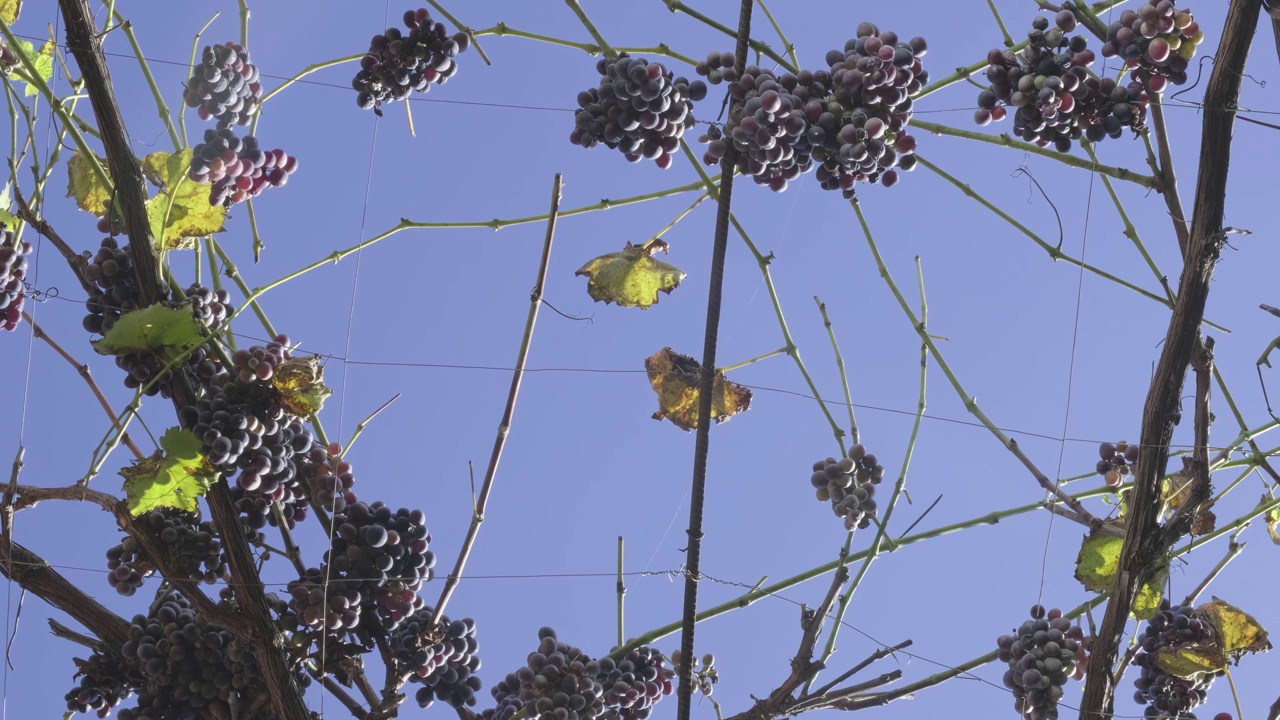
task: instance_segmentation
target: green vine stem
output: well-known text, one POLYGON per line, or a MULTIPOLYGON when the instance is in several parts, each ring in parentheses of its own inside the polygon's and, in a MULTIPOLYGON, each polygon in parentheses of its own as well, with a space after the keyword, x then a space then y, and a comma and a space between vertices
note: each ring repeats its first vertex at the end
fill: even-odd
POLYGON ((596 42, 606 57, 612 58, 617 56, 617 51, 610 46, 588 16, 578 0, 565 0, 566 5, 569 7, 596 42))
MULTIPOLYGON (((865 577, 871 564, 880 556, 884 542, 888 540, 890 552, 896 548, 896 544, 887 534, 888 525, 899 498, 905 493, 906 480, 922 420, 927 407, 926 398, 927 364, 930 347, 922 342, 921 350, 919 391, 917 408, 899 474, 876 535, 858 572, 841 598, 835 619, 822 655, 818 662, 825 663, 836 650, 837 633, 851 599, 865 577)), ((919 328, 923 331, 927 330, 927 302, 920 259, 918 255, 916 259, 921 311, 919 328)))
MULTIPOLYGON (((280 92, 308 75, 323 69, 351 62, 357 62, 368 53, 361 53, 342 57, 305 66, 302 70, 283 81, 277 86, 263 95, 259 102, 259 107, 280 92)), ((251 133, 256 130, 257 120, 261 113, 255 113, 253 122, 250 129, 251 133)))
POLYGON ((116 12, 114 16, 129 42, 153 97, 157 111, 173 144, 175 152, 180 151, 184 145, 172 120, 172 116, 152 73, 145 55, 142 50, 133 30, 132 23, 116 12))
POLYGON ((434 8, 447 20, 469 37, 476 51, 486 65, 491 67, 492 63, 477 39, 475 31, 470 27, 462 23, 435 0, 427 0, 428 4, 434 8))
MULTIPOLYGON (((1153 300, 1171 309, 1172 305, 1168 298, 1158 295, 1064 253, 1059 249, 1045 241, 1029 229, 975 191, 967 184, 960 181, 917 154, 918 163, 938 175, 1021 232, 1047 252, 1052 260, 1060 260, 1083 269, 1153 300)), ((1225 328, 1206 319, 1205 324, 1225 332, 1230 332, 1225 328)))
MULTIPOLYGON (((197 31, 193 37, 190 59, 187 70, 187 78, 191 77, 196 61, 200 41, 203 34, 221 14, 216 11, 211 18, 197 31)), ((187 109, 185 98, 179 98, 179 119, 178 126, 180 131, 183 147, 189 146, 189 142, 185 122, 185 113, 187 109)))
POLYGON ((790 59, 793 66, 798 67, 800 66, 795 50, 795 46, 786 36, 784 32, 773 16, 764 0, 755 0, 755 4, 762 11, 782 43, 784 51, 790 59))
POLYGON ((912 118, 911 127, 937 134, 963 138, 1016 149, 1048 158, 1059 162, 1065 165, 1103 174, 1148 188, 1154 188, 1157 182, 1153 176, 1139 174, 1127 169, 1103 165, 1042 147, 1035 144, 1013 139, 1009 134, 991 135, 976 131, 959 129, 940 124, 912 118))
POLYGON ((616 586, 617 608, 616 612, 617 618, 617 645, 621 647, 625 643, 624 624, 624 601, 626 590, 624 579, 624 537, 620 535, 617 542, 617 565, 616 586))
POLYGON ((251 13, 246 0, 238 0, 240 27, 240 44, 246 48, 249 48, 248 35, 251 13))
POLYGON ((1148 94, 1152 123, 1160 159, 1159 173, 1163 186, 1160 191, 1164 198, 1173 224, 1181 255, 1185 257, 1190 240, 1190 234, 1187 217, 1184 212, 1177 187, 1177 182, 1160 93, 1153 92, 1148 84, 1146 89, 1148 94))
MULTIPOLYGON (((463 222, 420 222, 403 219, 394 227, 346 249, 335 251, 321 259, 253 290, 246 298, 247 303, 254 303, 267 292, 293 279, 323 266, 337 263, 346 257, 402 231, 410 229, 471 228, 489 228, 496 231, 512 226, 542 222, 549 218, 546 214, 518 218, 463 222)), ((703 189, 703 182, 697 181, 686 185, 616 200, 606 199, 590 205, 559 211, 559 219, 571 216, 633 204, 703 189)), ((240 307, 231 318, 235 317, 244 309, 240 307)))
MULTIPOLYGON (((846 555, 766 586, 754 588, 737 597, 698 613, 697 620, 701 622, 747 606, 758 600, 791 588, 809 580, 816 579, 834 571, 841 566, 866 559, 870 554, 869 549, 846 555)), ((1007 518, 1047 508, 1045 504, 1052 505, 1058 501, 1052 497, 1045 503, 1038 502, 993 512, 898 539, 894 543, 898 549, 936 537, 985 525, 994 525, 1007 518)), ((631 640, 621 648, 611 653, 611 657, 621 657, 640 646, 649 644, 681 630, 681 620, 660 627, 631 640)), ((1113 494, 1115 490, 1105 485, 1078 494, 1077 498, 1084 499, 1113 494)))
POLYGON ((849 383, 847 377, 846 366, 836 338, 834 332, 833 325, 828 316, 826 306, 818 297, 813 296, 818 308, 831 342, 837 367, 840 377, 846 405, 848 411, 850 424, 850 444, 855 445, 860 443, 860 433, 856 422, 849 383))
POLYGON ((774 357, 788 353, 788 348, 784 347, 738 363, 718 368, 716 372, 725 373, 748 366, 755 363, 774 357))
POLYGON ((359 422, 351 436, 342 450, 343 455, 349 452, 370 422, 400 397, 400 392, 392 397, 359 422))
MULTIPOLYGON (((843 455, 845 451, 845 433, 833 416, 827 403, 822 397, 800 355, 799 347, 794 342, 773 281, 769 266, 773 258, 772 254, 766 256, 760 252, 735 215, 730 213, 730 221, 738 235, 745 243, 760 267, 784 340, 788 354, 796 364, 810 391, 830 425, 843 455)), ((718 198, 718 188, 713 180, 708 174, 685 140, 681 138, 680 147, 702 180, 702 184, 713 198, 718 198)))
MULTIPOLYGON (((737 31, 690 7, 685 3, 679 0, 662 0, 671 13, 682 13, 707 25, 732 38, 737 37, 737 31)), ((789 61, 762 41, 749 39, 748 44, 752 50, 775 61, 786 70, 793 73, 798 72, 798 66, 789 61)))
MULTIPOLYGON (((1170 305, 1176 300, 1176 296, 1168 284, 1166 276, 1162 273, 1146 249, 1139 236, 1136 228, 1131 221, 1108 176, 1104 175, 1099 175, 1113 203, 1124 226, 1123 235, 1130 239, 1138 250, 1157 280, 1165 288, 1170 305)), ((1091 159, 1096 163, 1097 159, 1092 143, 1082 138, 1081 143, 1091 159)))
POLYGON ((261 323, 269 338, 274 338, 278 334, 258 302, 256 298, 257 291, 250 291, 238 269, 217 240, 210 238, 213 250, 221 261, 224 267, 225 274, 232 279, 245 297, 244 305, 240 308, 229 318, 228 322, 235 319, 245 306, 251 307, 261 323))
POLYGON ((689 206, 679 214, 660 231, 640 246, 642 248, 647 248, 659 240, 702 203, 710 197, 710 193, 703 193, 689 206))
MULTIPOLYGON (((492 35, 499 37, 512 36, 580 50, 592 56, 600 55, 604 49, 597 44, 581 42, 515 29, 504 22, 500 22, 491 27, 473 31, 476 36, 492 35)), ((633 55, 655 55, 669 57, 694 67, 699 62, 690 56, 679 53, 673 50, 664 42, 651 47, 618 47, 613 49, 620 53, 624 52, 633 55)))
POLYGON ((1105 530, 1108 528, 1085 509, 1078 499, 1065 492, 1038 469, 1016 441, 1010 438, 989 419, 976 403, 976 398, 965 390, 921 322, 915 315, 895 283, 878 249, 860 206, 855 200, 849 201, 856 214, 868 246, 872 253, 881 276, 915 329, 946 376, 967 410, 993 434, 1002 445, 1014 455, 1035 478, 1042 488, 1055 496, 1074 513, 1073 519, 1087 526, 1098 526, 1105 530))
POLYGON ((1006 48, 1010 48, 1014 47, 1015 43, 1007 29, 993 0, 987 0, 987 4, 998 26, 1003 37, 1003 42, 1006 48))
POLYGON ((262 240, 259 232, 253 198, 248 198, 246 205, 252 240, 252 248, 253 258, 255 263, 259 262, 261 253, 265 246, 262 240))

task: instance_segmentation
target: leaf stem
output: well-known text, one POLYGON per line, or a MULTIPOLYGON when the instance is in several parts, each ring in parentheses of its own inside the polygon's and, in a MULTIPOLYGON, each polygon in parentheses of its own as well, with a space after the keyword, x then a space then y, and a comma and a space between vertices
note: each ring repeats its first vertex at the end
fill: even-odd
POLYGON ((578 0, 565 0, 566 5, 570 8, 599 46, 606 57, 612 58, 617 56, 617 51, 612 48, 604 38, 588 16, 578 0))
POLYGON ((624 581, 623 565, 624 555, 624 537, 619 534, 617 542, 617 575, 616 583, 617 605, 617 645, 621 646, 625 643, 624 628, 624 598, 627 590, 624 581))
MULTIPOLYGON (((190 78, 194 69, 200 40, 203 34, 220 15, 220 12, 215 12, 212 16, 193 37, 190 59, 187 70, 187 77, 190 78)), ((179 119, 178 124, 182 140, 181 147, 189 147, 189 142, 185 122, 185 114, 187 107, 184 96, 179 103, 179 119)))
POLYGON ((175 152, 180 151, 184 145, 173 123, 171 114, 152 73, 145 55, 140 46, 133 30, 132 23, 116 12, 115 17, 129 42, 153 97, 157 111, 173 144, 175 152))
MULTIPOLYGON (((1170 304, 1176 300, 1176 296, 1168 285, 1166 276, 1160 270, 1144 246, 1135 227, 1131 221, 1108 176, 1104 175, 1099 175, 1122 221, 1124 228, 1123 234, 1133 242, 1155 277, 1166 289, 1170 304)), ((1082 138, 1081 143, 1091 159, 1096 163, 1097 159, 1093 146, 1088 140, 1082 138)))
POLYGON ((242 311, 244 306, 251 307, 270 338, 275 338, 278 334, 257 300, 258 291, 250 291, 238 269, 217 240, 210 237, 213 249, 223 263, 225 274, 232 279, 245 297, 244 305, 235 312, 228 321, 232 320, 242 311))
POLYGON ((248 36, 249 24, 251 13, 246 0, 238 0, 240 25, 240 44, 246 48, 249 48, 248 36))
POLYGON ((1000 14, 992 0, 987 0, 987 4, 998 26, 1003 37, 1003 41, 1006 48, 1010 48, 1014 47, 1015 43, 1009 33, 1002 19, 1000 14))
POLYGON ((1193 605, 1198 597, 1217 577, 1233 559, 1241 553, 1246 543, 1238 543, 1234 539, 1229 542, 1227 551, 1219 561, 1191 592, 1187 595, 1182 604, 1187 605, 1193 605))
MULTIPOLYGON (((680 0, 662 0, 671 13, 682 13, 707 25, 732 38, 737 36, 737 31, 692 8, 680 0)), ((793 64, 762 41, 749 39, 748 42, 751 49, 760 54, 772 59, 788 71, 793 73, 798 72, 798 65, 793 64)))
POLYGON ((702 203, 710 197, 710 193, 703 193, 688 207, 679 214, 661 230, 655 235, 639 247, 646 248, 663 237, 663 235, 672 229, 690 213, 702 203))
POLYGON ((459 30, 468 36, 482 60, 487 66, 491 66, 492 63, 477 39, 475 31, 470 27, 462 23, 435 0, 427 0, 428 4, 434 8, 446 19, 455 25, 459 30))
POLYGON ((355 430, 343 449, 343 454, 350 452, 351 448, 363 432, 366 426, 376 417, 400 397, 400 393, 397 393, 358 423, 355 430))
POLYGON ((795 50, 795 46, 786 36, 782 29, 773 16, 766 4, 764 0, 756 0, 756 4, 764 14, 781 42, 784 50, 790 59, 793 66, 798 67, 800 66, 795 50))

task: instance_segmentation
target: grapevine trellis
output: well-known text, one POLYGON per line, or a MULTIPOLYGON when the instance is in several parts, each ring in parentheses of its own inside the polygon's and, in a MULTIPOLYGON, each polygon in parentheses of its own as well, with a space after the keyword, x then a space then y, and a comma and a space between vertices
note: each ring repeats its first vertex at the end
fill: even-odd
POLYGON ((125 720, 189 717, 306 719, 319 692, 362 720, 396 717, 405 701, 447 704, 466 720, 646 720, 665 696, 678 694, 677 718, 688 720, 695 692, 709 698, 719 675, 713 655, 696 653, 696 625, 819 576, 832 580, 819 605, 803 610, 801 640, 786 678, 734 718, 775 718, 823 709, 851 711, 884 706, 998 660, 1020 715, 1058 718, 1068 681, 1084 680, 1080 718, 1113 717, 1120 680, 1128 667, 1147 717, 1188 719, 1232 661, 1271 648, 1259 621, 1222 599, 1195 604, 1220 571, 1240 554, 1239 534, 1261 516, 1276 542, 1280 503, 1274 492, 1231 519, 1214 513, 1238 481, 1215 494, 1210 473, 1263 471, 1280 482, 1257 438, 1280 421, 1249 425, 1215 365, 1205 306, 1215 262, 1234 229, 1223 225, 1227 175, 1243 71, 1263 0, 1232 0, 1200 105, 1204 118, 1194 202, 1182 207, 1164 113, 1166 89, 1184 85, 1205 32, 1191 11, 1164 0, 1048 3, 1018 43, 991 2, 1005 45, 937 80, 929 76, 928 42, 864 22, 815 68, 806 67, 762 0, 743 0, 735 27, 672 0, 665 7, 733 38, 735 50, 686 55, 667 47, 610 46, 578 0, 565 1, 593 42, 547 36, 508 26, 470 27, 432 0, 374 38, 366 51, 309 66, 268 90, 251 54, 245 0, 239 42, 194 46, 179 114, 171 112, 129 25, 113 6, 99 29, 86 0, 58 0, 67 43, 35 46, 15 30, 21 2, 0 3, 1 56, 13 133, 0 259, 0 328, 33 334, 78 369, 111 422, 81 479, 63 488, 19 484, 25 452, 20 446, 1 506, 0 571, 85 627, 90 637, 53 622, 54 633, 90 648, 65 699, 69 712, 117 713, 125 720), (662 419, 696 434, 681 619, 631 638, 624 636, 620 540, 616 646, 592 655, 543 626, 526 665, 493 682, 480 673, 481 620, 461 616, 451 603, 493 495, 541 305, 559 219, 685 194, 697 199, 649 241, 587 260, 580 271, 592 300, 648 310, 687 276, 657 254, 671 251, 663 235, 708 199, 717 205, 703 354, 700 360, 665 348, 644 361, 662 419), (580 92, 568 141, 667 169, 682 158, 699 174, 693 183, 564 209, 557 174, 546 215, 475 221, 408 220, 252 288, 220 240, 231 206, 245 204, 255 262, 264 250, 253 211, 306 167, 256 131, 261 112, 277 94, 317 72, 354 62, 354 105, 381 115, 418 93, 459 81, 471 56, 490 62, 481 43, 509 36, 595 55, 596 84, 580 92), (367 422, 344 440, 328 436, 319 417, 328 395, 323 363, 271 323, 262 302, 269 292, 408 230, 510 227, 544 223, 544 244, 504 412, 461 548, 433 604, 426 595, 439 571, 424 510, 385 506, 345 457, 367 422), (1049 255, 1170 310, 1136 443, 1101 443, 1096 473, 1053 478, 978 406, 929 331, 923 274, 917 258, 918 305, 908 300, 881 254, 866 207, 919 169, 934 173, 1049 255), (1067 611, 1038 604, 986 654, 907 683, 899 669, 853 683, 854 675, 912 644, 887 645, 836 678, 822 681, 852 597, 878 556, 942 535, 1042 509, 1084 528, 1076 575, 1091 597, 1067 611), (769 262, 733 209, 735 175, 782 193, 809 176, 848 203, 876 269, 920 341, 919 401, 899 470, 862 438, 834 325, 815 297, 840 370, 848 426, 820 393, 787 323, 769 262), (725 373, 781 354, 790 357, 830 428, 838 454, 812 463, 811 488, 848 533, 838 558, 709 608, 698 604, 703 515, 717 510, 705 493, 711 429, 751 405, 752 392, 725 373), (1158 294, 1062 250, 922 154, 932 134, 1004 146, 1090 172, 1102 183, 1132 242, 1164 292, 1158 294), (937 366, 970 414, 1033 476, 1047 499, 912 534, 891 532, 924 415, 928 366, 937 366), (113 613, 12 537, 16 512, 52 500, 89 502, 110 513, 125 536, 106 552, 107 583, 123 597, 159 585, 131 619, 113 613), (53 245, 85 291, 84 327, 97 354, 112 356, 134 398, 114 409, 86 369, 28 314, 35 243, 53 245), (741 240, 758 266, 782 335, 782 348, 731 366, 716 362, 725 257, 731 236, 741 240), (135 158, 101 47, 106 32, 126 34, 174 149, 135 158), (1164 201, 1184 266, 1175 284, 1159 270, 1120 201, 1117 182, 1149 189, 1164 201), (966 81, 979 86, 972 119, 979 128, 1007 120, 1013 135, 928 122, 915 115, 925 97, 966 81), (55 168, 64 168, 76 206, 97 218, 101 241, 83 248, 43 212, 55 168), (1168 597, 1169 566, 1193 548, 1230 537, 1224 558, 1185 599, 1168 597), (146 454, 135 433, 145 399, 170 399, 177 419, 146 454), (1142 140, 1150 174, 1099 163, 1094 147, 1128 137, 1142 140), (1194 443, 1187 453, 1170 452, 1188 371, 1193 375, 1194 443), (1209 454, 1214 388, 1238 426, 1238 435, 1209 454), (56 119, 56 142, 42 161, 35 151, 38 102, 56 119), (293 576, 281 594, 267 592, 260 573, 267 558, 289 563, 293 576), (101 477, 122 447, 133 454, 119 493, 104 490, 101 477), (81 71, 65 95, 54 93, 55 56, 66 51, 81 71), (314 516, 329 540, 319 553, 295 541, 291 531, 314 516), (257 318, 268 340, 240 348, 232 328, 257 318), (1110 77, 1092 67, 1098 56, 1119 59, 1122 72, 1110 77), (678 631, 681 649, 666 656, 652 644, 678 631), (173 260, 188 253, 198 258, 191 279, 173 260), (1123 639, 1132 617, 1145 626, 1130 642, 1123 639), (94 123, 76 111, 83 96, 92 103, 94 123), (766 22, 784 51, 759 39, 766 22), (187 108, 204 127, 188 137, 187 108), (31 181, 18 176, 24 161, 37 168, 31 181), (383 668, 381 687, 365 657, 383 668))

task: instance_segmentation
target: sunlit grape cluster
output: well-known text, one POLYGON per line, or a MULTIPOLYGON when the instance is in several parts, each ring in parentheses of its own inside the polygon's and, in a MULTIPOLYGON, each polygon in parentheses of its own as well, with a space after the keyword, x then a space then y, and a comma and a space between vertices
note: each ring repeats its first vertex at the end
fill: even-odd
POLYGON ((1023 622, 1013 634, 1000 636, 997 640, 997 657, 1009 665, 1002 682, 1014 693, 1016 710, 1030 720, 1055 720, 1058 716, 1058 702, 1063 696, 1063 687, 1075 672, 1076 655, 1084 632, 1056 609, 1047 610, 1038 604, 1031 608, 1029 620, 1023 622))
POLYGON ((196 108, 202 120, 216 119, 219 129, 234 125, 247 125, 257 110, 262 89, 257 68, 251 63, 248 51, 239 43, 229 42, 204 47, 200 62, 193 67, 191 77, 187 82, 184 100, 188 107, 196 108))
POLYGON ((1167 599, 1162 602, 1160 612, 1149 620, 1143 633, 1138 639, 1141 649, 1133 660, 1133 665, 1142 669, 1134 683, 1136 688, 1134 698, 1137 703, 1148 706, 1144 716, 1156 720, 1194 720, 1195 716, 1190 711, 1205 701, 1207 692, 1214 681, 1222 672, 1205 672, 1188 679, 1180 678, 1165 672, 1155 663, 1156 653, 1162 649, 1175 649, 1203 642, 1211 638, 1211 631, 1189 605, 1172 606, 1167 599))
POLYGON ((1152 92, 1161 92, 1169 82, 1179 86, 1187 81, 1187 66, 1205 37, 1190 9, 1176 9, 1172 0, 1146 0, 1135 10, 1123 10, 1119 19, 1107 28, 1107 42, 1100 47, 1103 57, 1120 57, 1132 71, 1131 79, 1141 84, 1145 81, 1152 92))
POLYGON ((845 528, 851 531, 869 526, 877 508, 874 497, 876 488, 883 480, 884 468, 879 464, 875 455, 868 453, 862 444, 855 444, 849 451, 847 456, 839 459, 829 458, 814 463, 811 483, 820 501, 829 501, 834 513, 843 519, 845 528))
POLYGON ((20 322, 26 295, 24 282, 28 265, 28 256, 32 251, 32 245, 24 241, 15 246, 12 233, 4 229, 4 224, 0 222, 0 330, 13 331, 20 322))
POLYGON ((1095 143, 1107 137, 1118 138, 1126 127, 1137 129, 1142 127, 1148 99, 1140 83, 1118 86, 1112 78, 1098 78, 1086 69, 1097 59, 1084 35, 1067 36, 1077 25, 1073 14, 1065 10, 1058 13, 1053 24, 1044 16, 1036 17, 1028 34, 1028 45, 1019 53, 1009 50, 992 49, 989 53, 986 77, 990 85, 978 94, 975 121, 979 126, 1004 119, 1007 107, 1014 110, 1014 135, 1043 147, 1052 144, 1059 152, 1069 152, 1074 141, 1084 137, 1095 143))
POLYGON ((425 708, 440 700, 455 708, 469 707, 477 704, 476 693, 483 687, 480 678, 475 674, 481 666, 476 635, 476 623, 471 617, 452 621, 445 614, 434 627, 430 623, 434 609, 425 605, 402 624, 392 636, 391 645, 401 671, 410 673, 409 682, 422 684, 414 697, 420 707, 425 708))
POLYGON ((443 84, 457 72, 456 56, 468 49, 471 38, 461 31, 450 36, 445 24, 432 19, 427 8, 405 11, 403 17, 404 31, 393 27, 373 37, 366 55, 361 60, 361 67, 351 83, 357 92, 356 103, 362 109, 373 109, 376 114, 382 115, 381 105, 390 102, 404 100, 413 92, 427 92, 433 84, 443 84))
POLYGON ((299 160, 278 148, 270 150, 260 148, 257 138, 251 135, 240 138, 231 128, 206 129, 203 142, 195 147, 188 178, 195 182, 210 184, 210 204, 214 206, 230 206, 258 196, 268 188, 283 186, 297 169, 299 160))
POLYGON ((1112 487, 1119 487, 1132 472, 1139 455, 1139 446, 1130 444, 1124 440, 1117 443, 1104 442, 1100 444, 1099 451, 1100 459, 1096 466, 1097 474, 1104 476, 1105 482, 1112 487))
POLYGON ((707 90, 705 82, 675 76, 661 64, 621 53, 617 58, 600 58, 595 69, 602 76, 598 86, 579 93, 574 129, 569 136, 573 144, 589 149, 601 144, 620 151, 630 163, 650 158, 662 169, 670 167, 683 133, 694 125, 693 103, 705 97, 707 90))

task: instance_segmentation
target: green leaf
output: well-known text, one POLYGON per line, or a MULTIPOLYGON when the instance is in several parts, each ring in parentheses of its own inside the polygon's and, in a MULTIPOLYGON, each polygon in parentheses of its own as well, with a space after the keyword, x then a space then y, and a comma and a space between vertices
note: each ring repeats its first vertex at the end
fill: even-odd
POLYGON ((190 148, 174 154, 159 152, 146 155, 142 164, 144 175, 162 190, 147 201, 147 212, 153 238, 161 250, 178 250, 195 248, 195 239, 225 230, 226 208, 220 205, 214 206, 209 204, 209 186, 191 181, 187 175, 194 154, 190 148))
POLYGON ((323 382, 323 371, 318 355, 304 358, 292 358, 280 364, 270 379, 279 395, 278 403, 294 415, 305 417, 319 412, 332 392, 323 382))
MULTIPOLYGON (((54 45, 52 41, 46 41, 32 58, 37 74, 46 84, 50 81, 53 71, 53 65, 54 45)), ((31 83, 27 83, 25 90, 25 96, 29 97, 37 95, 40 91, 31 83)), ((25 49, 30 52, 30 44, 25 49)))
POLYGON ((125 479, 124 488, 130 513, 136 517, 159 507, 167 507, 189 512, 197 511, 197 501, 217 478, 217 471, 200 453, 201 442, 193 433, 175 427, 168 430, 159 442, 162 449, 149 458, 135 462, 131 467, 122 469, 120 473, 125 479))
POLYGON ((129 312, 120 317, 103 338, 93 343, 96 350, 102 354, 119 355, 137 353, 153 353, 166 362, 170 361, 190 349, 204 342, 201 325, 186 306, 171 307, 161 302, 142 309, 129 312))
POLYGON ((660 250, 666 253, 668 244, 658 239, 647 246, 634 246, 628 242, 624 250, 600 256, 590 261, 577 271, 574 275, 588 277, 588 293, 596 302, 615 303, 622 307, 638 307, 645 309, 658 302, 658 292, 671 293, 687 275, 674 265, 655 260, 652 256, 660 250))
POLYGON ((22 0, 0 0, 0 19, 3 19, 5 23, 11 25, 16 22, 20 14, 22 4, 22 0))
MULTIPOLYGON (((68 188, 67 197, 74 197, 79 208, 100 217, 106 213, 111 199, 111 191, 103 184, 93 169, 92 162, 77 149, 67 161, 68 179, 68 188)), ((104 164, 105 160, 99 159, 99 164, 104 164)))
POLYGON ((6 229, 12 230, 18 224, 19 220, 9 209, 11 207, 10 188, 10 183, 6 183, 0 193, 0 223, 3 223, 6 229))
MULTIPOLYGON (((1123 540, 1094 530, 1083 541, 1078 557, 1075 576, 1090 592, 1101 592, 1111 589, 1119 564, 1123 540)), ((1141 620, 1152 617, 1158 610, 1168 572, 1167 565, 1156 572, 1155 576, 1140 589, 1134 602, 1132 613, 1141 620)))
MULTIPOLYGON (((645 364, 650 382, 659 399, 659 410, 651 416, 657 420, 667 419, 680 428, 687 431, 697 428, 700 391, 701 365, 692 357, 675 353, 668 346, 646 359, 645 364)), ((717 371, 713 381, 712 417, 720 424, 734 415, 749 409, 752 397, 751 390, 726 380, 723 371, 717 371)))

